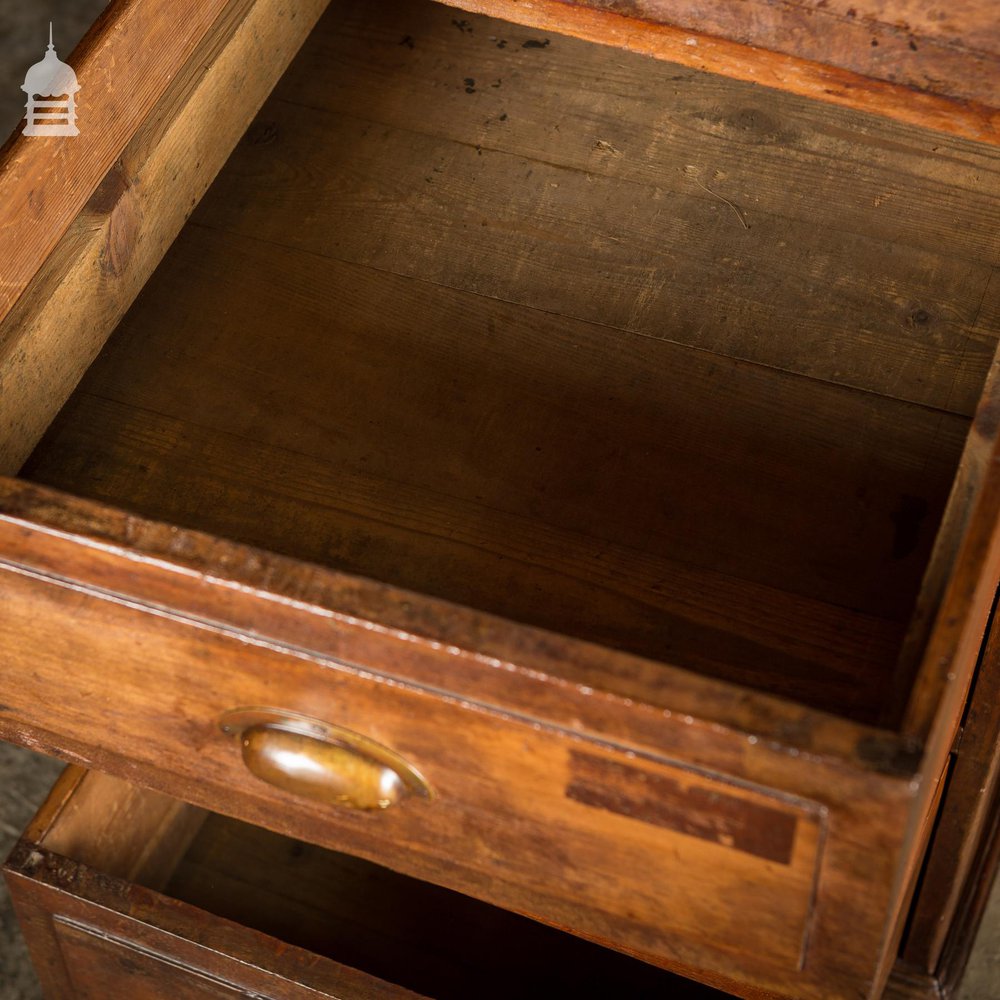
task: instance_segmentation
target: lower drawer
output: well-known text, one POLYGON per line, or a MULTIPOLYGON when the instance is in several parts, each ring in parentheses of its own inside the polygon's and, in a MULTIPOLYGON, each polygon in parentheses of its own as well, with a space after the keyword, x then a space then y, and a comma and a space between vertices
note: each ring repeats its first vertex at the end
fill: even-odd
POLYGON ((279 836, 98 773, 70 767, 64 774, 6 863, 5 874, 46 995, 51 998, 161 998, 176 1000, 239 997, 393 997, 630 996, 711 997, 715 991, 519 916, 364 861, 279 836))

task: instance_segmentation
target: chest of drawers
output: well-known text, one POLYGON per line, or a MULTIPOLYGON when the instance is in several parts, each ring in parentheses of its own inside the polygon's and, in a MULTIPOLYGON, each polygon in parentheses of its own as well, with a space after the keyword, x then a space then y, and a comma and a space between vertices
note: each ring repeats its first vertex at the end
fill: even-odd
MULTIPOLYGON (((878 78, 880 64, 819 67, 811 50, 754 58, 718 24, 707 35, 588 7, 549 3, 490 7, 523 26, 422 2, 321 4, 241 0, 172 20, 145 2, 112 7, 78 52, 80 137, 9 146, 2 181, 24 205, 5 227, 0 393, 0 734, 111 776, 71 774, 13 862, 16 885, 73 895, 106 912, 100 873, 159 915, 190 857, 229 836, 207 810, 392 872, 401 907, 466 906, 514 912, 662 968, 748 996, 878 996, 897 954, 949 772, 950 816, 964 818, 930 857, 905 948, 915 969, 944 954, 940 915, 954 913, 989 826, 988 789, 993 718, 985 708, 962 727, 999 576, 996 341, 1000 320, 1000 168, 986 83, 970 97, 956 75, 900 104, 906 79, 878 78), (598 38, 743 77, 743 83, 593 43, 598 38), (123 844, 95 856, 92 840, 120 810, 123 844), (105 819, 70 837, 49 821, 89 810, 105 819), (755 64, 792 94, 748 84, 755 64), (147 879, 143 843, 170 856, 147 879), (893 113, 895 124, 834 103, 893 113)), ((103 952, 76 909, 57 945, 99 978, 103 952)), ((322 995, 377 989, 350 968, 308 986, 322 995)), ((636 966, 576 943, 583 961, 640 976, 636 966)), ((300 952, 268 973, 290 982, 310 961, 300 952)), ((986 656, 972 705, 987 706, 994 673, 986 656)))

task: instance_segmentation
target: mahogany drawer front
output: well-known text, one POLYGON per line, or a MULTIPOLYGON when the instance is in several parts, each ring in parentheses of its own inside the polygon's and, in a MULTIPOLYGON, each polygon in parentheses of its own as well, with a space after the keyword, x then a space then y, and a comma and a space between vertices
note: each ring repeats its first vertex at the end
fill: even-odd
POLYGON ((715 991, 506 912, 364 862, 249 827, 97 773, 69 768, 9 858, 4 872, 47 997, 57 1000, 102 1000, 111 996, 203 998, 253 997, 301 998, 504 997, 530 987, 536 995, 587 996, 623 992, 636 998, 669 995, 692 1000, 717 996, 715 991))
MULTIPOLYGON (((482 658, 496 624, 485 616, 460 620, 481 642, 476 654, 467 652, 470 636, 453 632, 450 644, 424 638, 418 621, 388 626, 393 614, 407 616, 412 597, 211 540, 66 499, 59 530, 8 514, 0 523, 6 557, 0 561, 0 637, 15 684, 5 691, 0 733, 249 821, 370 859, 644 957, 649 961, 743 991, 758 983, 790 995, 837 996, 872 969, 889 908, 901 828, 899 817, 913 793, 909 779, 810 754, 789 753, 778 744, 552 679, 524 648, 520 656, 537 669, 482 658), (230 711, 255 706, 306 715, 365 736, 399 755, 425 778, 433 792, 372 813, 319 803, 261 781, 245 768, 238 743, 219 726, 230 711), (271 582, 299 570, 295 600, 239 580, 248 570, 271 582), (195 571, 203 547, 232 572, 230 582, 195 571), (331 597, 322 585, 345 588, 336 612, 314 603, 331 597), (383 624, 373 626, 370 603, 385 600, 383 624), (127 526, 128 546, 109 543, 115 527, 127 526), (849 943, 838 936, 847 919, 854 929, 849 943), (165 531, 170 544, 153 556, 165 531)), ((876 734, 859 729, 852 737, 870 754, 892 754, 876 734)), ((558 653, 579 657, 581 667, 601 651, 573 643, 558 653)), ((556 639, 527 629, 518 639, 545 647, 556 639)), ((722 698, 727 689, 710 687, 702 694, 722 698)), ((38 493, 23 487, 19 504, 38 493)))
POLYGON ((414 684, 376 676, 345 663, 317 661, 214 629, 211 625, 123 602, 59 582, 3 573, 4 595, 3 638, 37 679, 21 685, 25 706, 4 705, 4 713, 60 735, 94 739, 142 764, 226 788, 234 805, 238 794, 267 803, 267 809, 309 813, 329 824, 328 836, 490 899, 639 953, 697 967, 710 955, 765 957, 791 975, 804 964, 826 828, 825 807, 765 787, 620 747, 414 684), (374 814, 310 804, 247 773, 236 741, 219 730, 228 711, 246 706, 268 706, 309 715, 375 740, 416 768, 432 788, 432 799, 410 798, 374 814), (57 719, 45 708, 29 709, 34 687, 63 669, 71 661, 73 682, 60 681, 66 715, 57 719), (738 897, 740 908, 718 905, 738 897))

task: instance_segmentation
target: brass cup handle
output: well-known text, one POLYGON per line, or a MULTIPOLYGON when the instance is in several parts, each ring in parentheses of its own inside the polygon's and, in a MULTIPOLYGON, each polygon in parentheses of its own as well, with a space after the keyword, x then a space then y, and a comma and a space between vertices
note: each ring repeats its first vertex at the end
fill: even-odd
POLYGON ((244 765, 258 778, 287 792, 313 800, 365 810, 385 809, 411 796, 427 799, 433 798, 433 792, 423 776, 398 754, 363 735, 295 713, 266 708, 242 708, 225 713, 220 720, 221 732, 239 739, 244 765))

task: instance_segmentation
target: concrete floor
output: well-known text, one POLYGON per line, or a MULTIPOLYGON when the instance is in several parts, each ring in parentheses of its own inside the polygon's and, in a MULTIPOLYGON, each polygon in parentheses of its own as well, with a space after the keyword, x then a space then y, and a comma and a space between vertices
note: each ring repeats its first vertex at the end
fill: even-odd
MULTIPOLYGON (((22 114, 25 96, 19 89, 26 68, 44 55, 50 18, 54 26, 54 40, 59 56, 66 61, 79 38, 104 6, 106 0, 50 0, 46 4, 27 3, 23 0, 0 0, 0 137, 12 132, 22 114)), ((19 833, 43 799, 62 766, 58 762, 0 743, 0 857, 5 857, 19 833)), ((988 912, 977 941, 959 1000, 1000 1000, 1000 889, 994 889, 988 912)), ((0 1000, 40 1000, 40 992, 25 952, 5 890, 0 884, 0 1000)))
MULTIPOLYGON (((6 857, 20 833, 39 806, 62 768, 59 762, 0 743, 0 857, 6 857)), ((41 993, 27 956, 6 891, 0 884, 0 1000, 41 1000, 41 993)))

